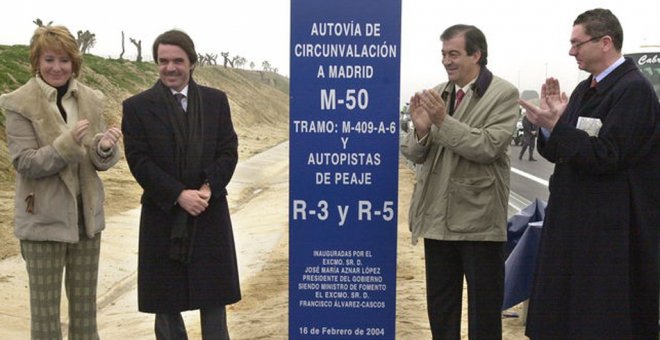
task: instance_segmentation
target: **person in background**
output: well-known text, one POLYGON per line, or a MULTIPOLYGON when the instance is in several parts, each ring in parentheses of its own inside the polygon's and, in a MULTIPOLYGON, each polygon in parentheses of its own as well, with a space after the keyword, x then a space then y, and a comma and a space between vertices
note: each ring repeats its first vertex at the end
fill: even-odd
POLYGON ((226 195, 226 188, 234 172, 238 160, 237 137, 233 127, 227 96, 224 92, 196 84, 192 76, 198 58, 192 39, 183 31, 173 30, 160 34, 153 43, 153 55, 159 69, 160 78, 153 87, 124 101, 122 127, 124 135, 126 157, 132 174, 143 189, 139 239, 138 272, 138 307, 141 312, 155 313, 155 330, 157 339, 187 339, 187 332, 180 312, 200 309, 202 339, 229 339, 225 306, 241 299, 236 255, 231 222, 226 195))
POLYGON ((523 116, 522 122, 523 128, 523 134, 522 145, 521 150, 519 156, 519 160, 523 160, 522 159, 527 149, 529 149, 529 161, 537 161, 533 156, 536 140, 537 133, 538 128, 533 124, 529 120, 526 116, 523 116))
POLYGON ((623 32, 619 19, 608 9, 593 9, 580 14, 573 23, 569 54, 575 58, 580 69, 589 73, 589 78, 578 84, 569 99, 561 90, 557 79, 548 78, 541 90, 541 108, 521 99, 520 104, 526 109, 529 120, 542 128, 538 143, 540 155, 556 165, 549 186, 550 194, 544 222, 534 282, 529 306, 526 333, 531 339, 658 339, 658 229, 660 218, 660 105, 651 85, 632 61, 622 56, 623 32))
POLYGON ((424 240, 428 313, 433 339, 460 339, 463 277, 467 279, 469 337, 477 339, 500 339, 502 334, 501 315, 504 287, 504 246, 507 236, 507 212, 509 189, 510 163, 508 148, 519 114, 518 91, 513 85, 494 75, 486 68, 488 52, 485 36, 476 26, 457 25, 447 28, 442 35, 442 62, 450 80, 434 88, 417 93, 410 99, 410 111, 415 130, 402 140, 401 151, 405 157, 418 164, 416 183, 411 202, 409 220, 413 245, 421 236, 424 240))
POLYGON ((15 215, 15 235, 20 241, 20 252, 25 261, 29 280, 32 339, 61 339, 60 306, 62 280, 64 268, 69 322, 68 335, 70 339, 99 339, 96 318, 96 299, 101 233, 105 227, 103 186, 97 172, 109 169, 118 162, 120 155, 117 142, 122 133, 116 126, 106 129, 102 113, 104 107, 101 94, 76 80, 80 73, 82 60, 76 41, 67 28, 60 26, 45 26, 37 28, 30 42, 29 57, 33 76, 27 83, 11 93, 0 96, 0 106, 5 112, 8 147, 16 174, 15 215))

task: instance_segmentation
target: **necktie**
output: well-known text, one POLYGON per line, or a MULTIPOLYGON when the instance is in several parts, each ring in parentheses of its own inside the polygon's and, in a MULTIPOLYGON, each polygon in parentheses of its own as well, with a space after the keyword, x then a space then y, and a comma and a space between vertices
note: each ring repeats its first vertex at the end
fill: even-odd
POLYGON ((174 95, 177 102, 181 108, 185 111, 187 110, 183 104, 183 99, 186 96, 181 93, 175 93, 174 95))
POLYGON ((458 108, 465 94, 463 90, 461 89, 459 89, 456 94, 455 108, 458 108))
POLYGON ((595 88, 597 86, 597 82, 595 78, 592 78, 591 85, 590 83, 590 88, 595 88))

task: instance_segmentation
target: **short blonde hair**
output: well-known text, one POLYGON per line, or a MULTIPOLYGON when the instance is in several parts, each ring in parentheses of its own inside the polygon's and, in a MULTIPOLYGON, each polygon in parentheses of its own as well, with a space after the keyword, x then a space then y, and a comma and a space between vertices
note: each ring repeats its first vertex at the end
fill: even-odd
POLYGON ((42 53, 46 50, 65 53, 71 58, 72 64, 72 72, 75 79, 79 74, 82 62, 82 56, 78 48, 77 41, 66 27, 62 26, 40 26, 35 31, 30 42, 30 53, 29 57, 31 65, 32 74, 36 75, 39 68, 39 60, 42 53))

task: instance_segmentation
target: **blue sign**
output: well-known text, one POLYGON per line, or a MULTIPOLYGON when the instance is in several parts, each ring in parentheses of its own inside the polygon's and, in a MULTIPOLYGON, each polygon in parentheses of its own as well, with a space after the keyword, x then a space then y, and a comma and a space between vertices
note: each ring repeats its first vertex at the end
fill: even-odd
POLYGON ((289 219, 290 223, 289 302, 289 335, 290 339, 325 338, 360 339, 395 339, 396 255, 398 166, 401 0, 291 0, 290 173, 289 219))

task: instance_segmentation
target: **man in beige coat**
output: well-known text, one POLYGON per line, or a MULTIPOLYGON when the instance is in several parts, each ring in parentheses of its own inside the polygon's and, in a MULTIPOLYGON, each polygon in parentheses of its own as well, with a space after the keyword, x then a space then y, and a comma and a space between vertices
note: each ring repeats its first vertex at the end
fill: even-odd
POLYGON ((434 339, 460 339, 463 275, 467 279, 469 300, 469 338, 488 339, 501 338, 501 308, 503 296, 504 272, 504 244, 506 240, 506 226, 510 163, 507 149, 518 117, 518 90, 506 81, 493 75, 487 68, 487 44, 484 34, 474 26, 456 25, 449 28, 441 35, 443 62, 450 81, 430 90, 425 90, 412 96, 410 110, 415 130, 402 141, 401 150, 404 156, 417 164, 417 179, 409 214, 413 244, 420 238, 424 239, 426 265, 428 314, 434 339))

